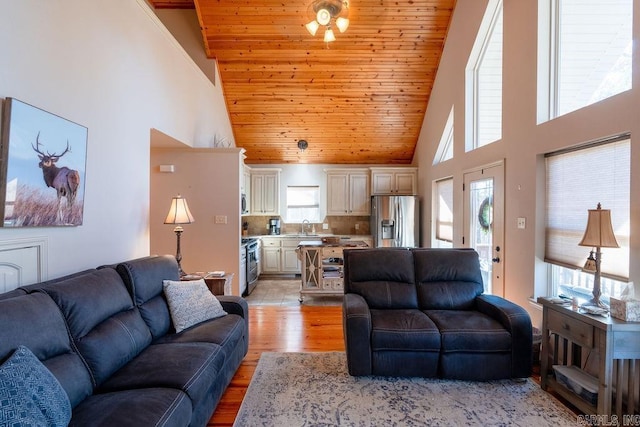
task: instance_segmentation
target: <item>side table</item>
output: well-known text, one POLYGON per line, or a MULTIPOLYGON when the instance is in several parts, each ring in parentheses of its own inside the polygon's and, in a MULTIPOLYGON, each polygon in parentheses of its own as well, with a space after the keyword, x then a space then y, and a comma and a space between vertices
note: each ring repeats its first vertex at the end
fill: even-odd
POLYGON ((181 280, 191 280, 204 279, 207 286, 213 295, 231 295, 231 286, 234 275, 233 273, 228 273, 223 276, 212 276, 202 272, 195 272, 197 273, 188 274, 182 277, 181 280))
POLYGON ((205 276, 204 279, 210 291, 215 295, 221 295, 230 294, 232 281, 234 274, 232 273, 228 273, 223 276, 219 276, 213 277, 205 276))
POLYGON ((549 386, 585 414, 605 417, 612 421, 613 414, 622 422, 623 414, 632 415, 637 411, 635 397, 640 386, 640 322, 628 322, 614 318, 585 314, 552 302, 548 298, 541 297, 537 300, 543 307, 541 370, 541 386, 545 391, 549 386), (552 364, 571 365, 581 368, 587 351, 597 349, 599 354, 598 375, 598 388, 597 405, 592 405, 555 379, 549 363, 551 340, 554 348, 552 364), (624 388, 630 391, 624 397, 624 388), (615 397, 615 409, 613 405, 613 397, 615 397), (614 377, 617 386, 614 390, 614 377))

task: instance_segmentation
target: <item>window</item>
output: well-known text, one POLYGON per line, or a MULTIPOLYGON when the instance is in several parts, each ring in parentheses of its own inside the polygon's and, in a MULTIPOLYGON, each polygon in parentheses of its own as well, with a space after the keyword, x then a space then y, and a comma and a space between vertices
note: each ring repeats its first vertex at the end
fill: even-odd
POLYGON ((620 248, 604 248, 601 267, 603 300, 607 300, 609 295, 618 296, 629 276, 630 194, 630 140, 628 134, 614 138, 559 152, 551 153, 546 156, 546 222, 545 261, 551 265, 552 294, 563 293, 574 296, 590 297, 593 284, 593 275, 581 271, 590 249, 578 245, 583 235, 587 223, 588 209, 595 209, 599 202, 604 209, 611 209, 613 229, 620 248))
POLYGON ((320 223, 319 194, 319 186, 287 186, 287 222, 292 223, 302 223, 303 219, 312 222, 320 223))
POLYGON ((482 22, 466 68, 466 103, 467 113, 466 134, 466 150, 469 151, 496 141, 502 137, 502 75, 503 25, 502 0, 490 0, 482 22))
POLYGON ((540 107, 548 112, 539 111, 539 116, 543 121, 563 115, 627 90, 631 89, 632 71, 632 34, 633 0, 612 0, 604 2, 599 0, 547 0, 541 2, 540 16, 545 17, 549 24, 540 26, 539 44, 540 54, 539 85, 542 89, 540 107), (545 100, 545 93, 549 98, 545 100))
POLYGON ((453 178, 447 178, 435 182, 434 201, 434 205, 433 209, 434 217, 435 230, 433 242, 433 247, 444 248, 449 248, 453 247, 453 178))
POLYGON ((434 157, 433 165, 437 164, 453 158, 453 147, 454 115, 454 108, 452 107, 449 114, 448 118, 443 131, 437 151, 434 157))

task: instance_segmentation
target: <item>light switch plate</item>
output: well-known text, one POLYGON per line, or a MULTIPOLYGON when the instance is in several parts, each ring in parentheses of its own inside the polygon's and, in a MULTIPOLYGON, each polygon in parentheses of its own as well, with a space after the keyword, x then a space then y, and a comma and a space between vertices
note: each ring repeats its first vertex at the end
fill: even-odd
POLYGON ((322 229, 324 230, 328 230, 329 226, 327 223, 323 223, 322 225, 322 229))

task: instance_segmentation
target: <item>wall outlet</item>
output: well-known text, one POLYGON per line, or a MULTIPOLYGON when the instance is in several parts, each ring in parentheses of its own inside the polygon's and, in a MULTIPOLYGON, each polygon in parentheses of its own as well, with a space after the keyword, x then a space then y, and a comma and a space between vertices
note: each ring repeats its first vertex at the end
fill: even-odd
POLYGON ((520 229, 525 229, 526 227, 526 218, 522 217, 518 217, 517 220, 517 228, 520 229))
POLYGON ((329 229, 329 225, 327 223, 323 223, 322 225, 322 229, 324 230, 328 230, 329 229))
POLYGON ((355 230, 359 230, 360 226, 359 222, 358 224, 357 222, 355 225, 355 230))
POLYGON ((227 216, 223 215, 216 215, 215 218, 215 223, 218 224, 227 224, 227 216))

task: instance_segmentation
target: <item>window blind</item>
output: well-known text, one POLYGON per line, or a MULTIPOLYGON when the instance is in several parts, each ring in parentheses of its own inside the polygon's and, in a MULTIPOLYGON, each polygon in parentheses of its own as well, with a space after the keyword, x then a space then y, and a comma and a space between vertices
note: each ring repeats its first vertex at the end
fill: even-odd
POLYGON ((603 248, 601 269, 603 275, 620 280, 628 280, 629 270, 630 196, 630 139, 628 135, 608 141, 603 141, 574 149, 546 155, 546 216, 545 261, 571 268, 582 268, 591 248, 578 246, 586 227, 589 209, 595 209, 600 202, 603 209, 610 209, 613 229, 620 248, 603 248))
POLYGON ((436 202, 435 211, 436 215, 435 222, 436 226, 435 229, 436 239, 449 242, 453 241, 453 178, 447 178, 436 182, 436 202))

